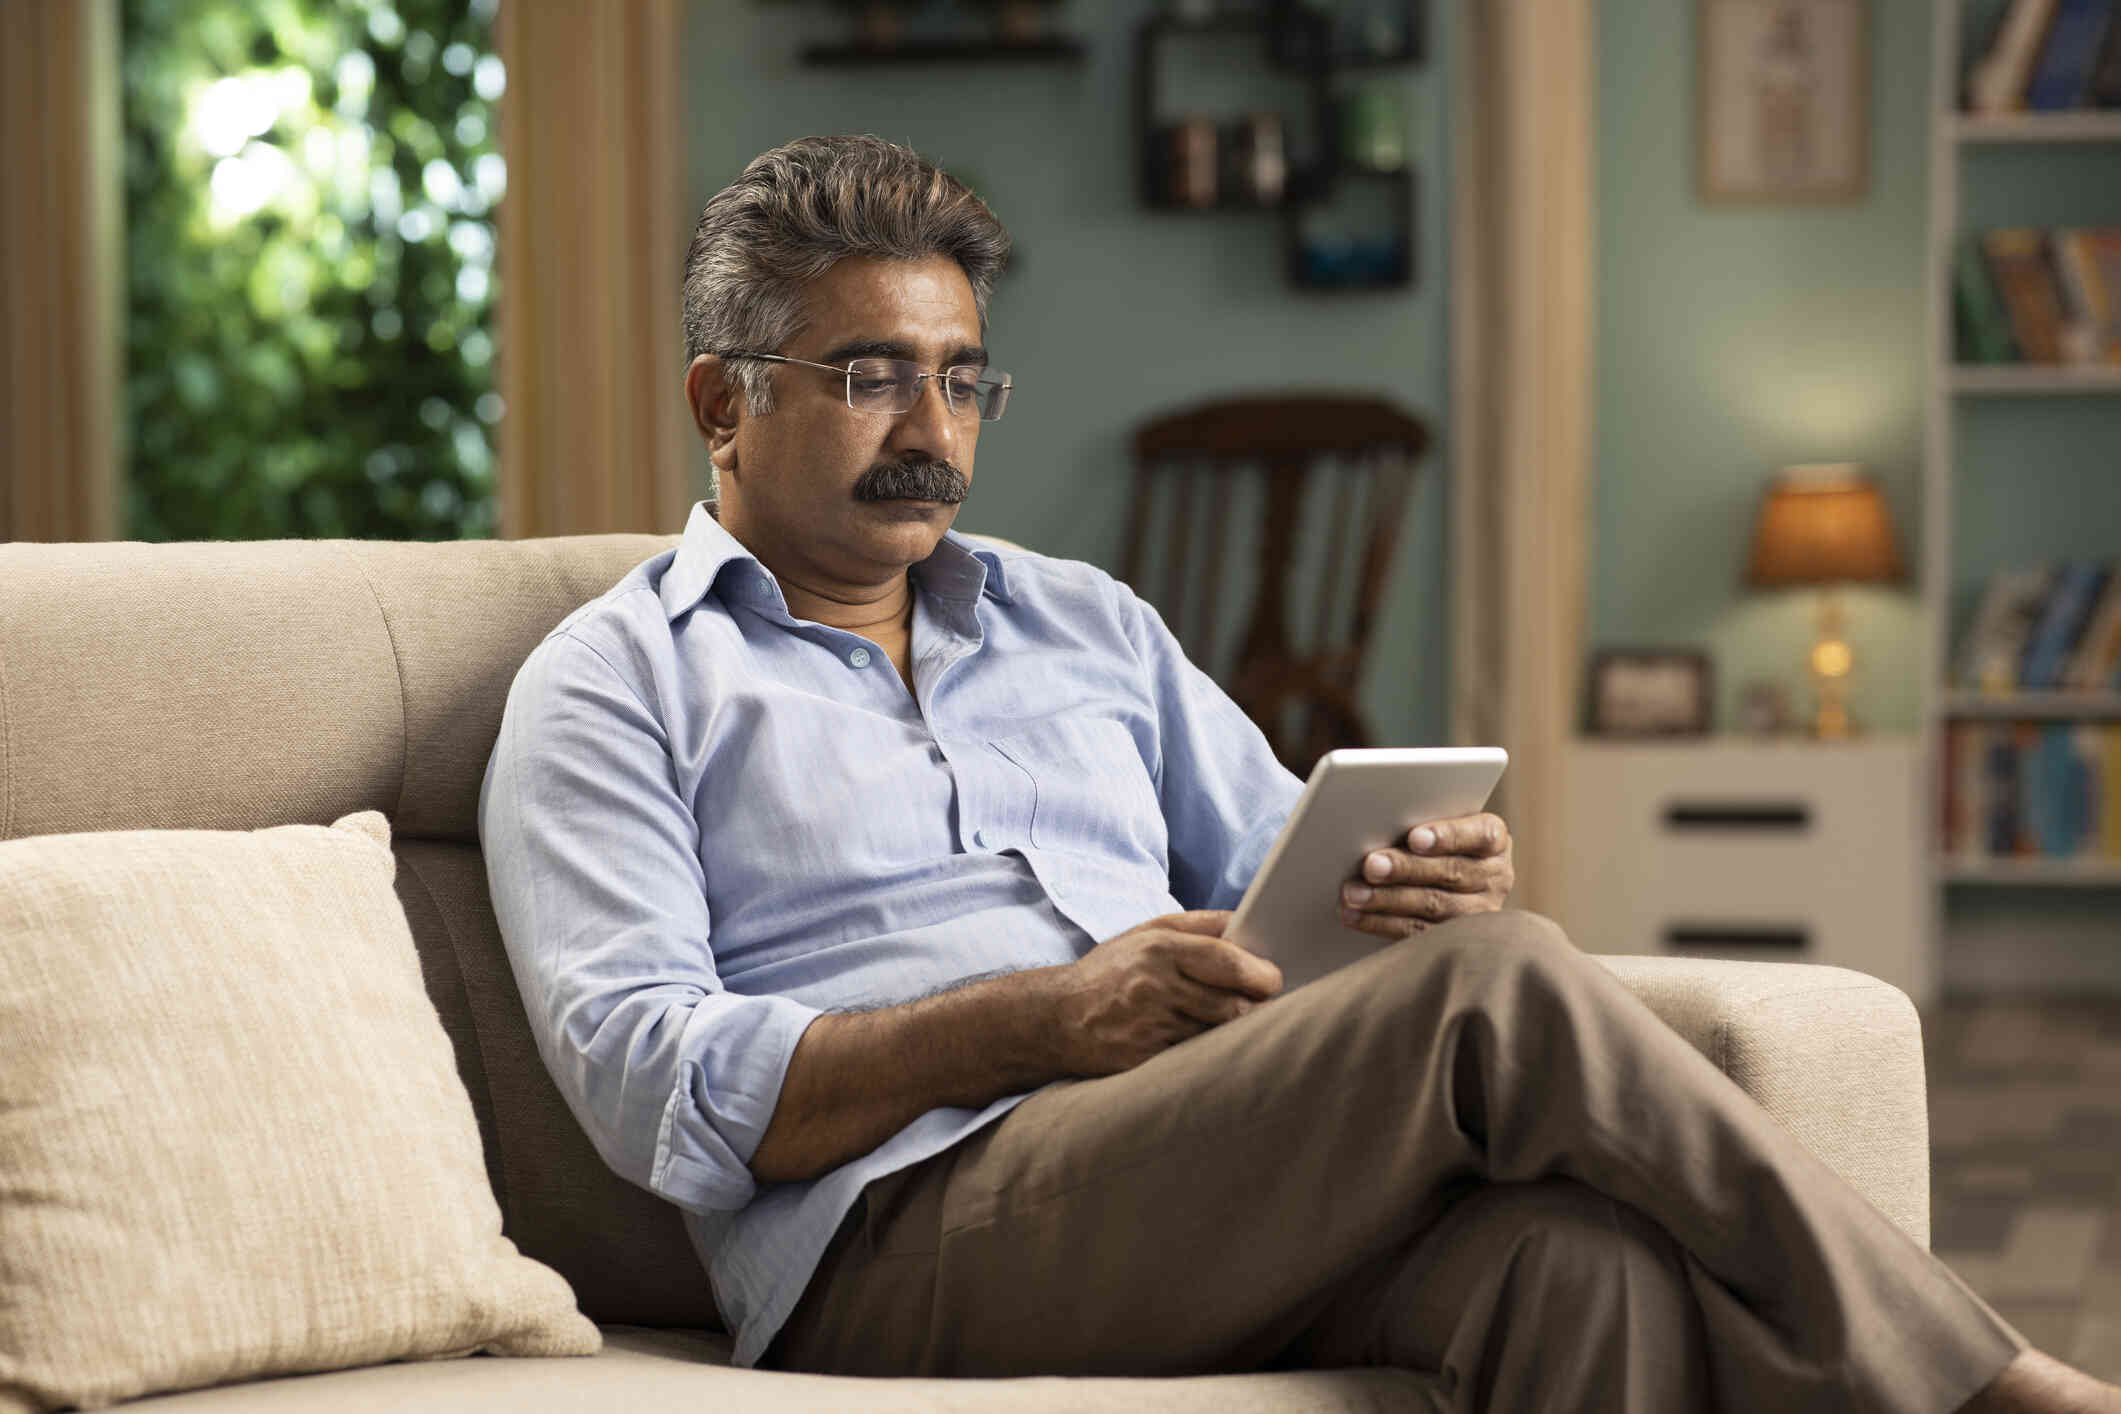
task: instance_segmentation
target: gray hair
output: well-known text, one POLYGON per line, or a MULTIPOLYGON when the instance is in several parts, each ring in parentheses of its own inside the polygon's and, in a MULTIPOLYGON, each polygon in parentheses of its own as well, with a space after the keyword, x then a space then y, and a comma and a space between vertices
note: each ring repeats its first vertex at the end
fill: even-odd
MULTIPOLYGON (((738 349, 777 353, 800 333, 807 319, 805 287, 849 255, 915 260, 941 255, 955 259, 970 284, 984 335, 988 296, 1007 259, 1011 239, 990 209, 964 185, 909 149, 869 135, 802 138, 759 155, 703 208, 686 255, 681 289, 686 366, 700 355, 738 349)), ((742 388, 753 416, 772 411, 771 364, 739 359, 725 366, 730 388, 742 388)))

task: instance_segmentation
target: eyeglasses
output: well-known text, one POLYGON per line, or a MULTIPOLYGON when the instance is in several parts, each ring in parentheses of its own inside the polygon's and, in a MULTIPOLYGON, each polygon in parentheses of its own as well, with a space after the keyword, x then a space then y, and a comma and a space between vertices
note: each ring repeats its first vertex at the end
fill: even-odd
POLYGON ((720 358, 751 359, 801 365, 845 376, 845 403, 854 410, 898 415, 910 411, 919 400, 922 379, 939 380, 948 409, 960 418, 976 410, 980 420, 999 420, 1005 409, 1014 384, 1011 375, 968 365, 953 366, 936 373, 924 372, 916 362, 866 357, 838 366, 766 353, 726 352, 720 358))

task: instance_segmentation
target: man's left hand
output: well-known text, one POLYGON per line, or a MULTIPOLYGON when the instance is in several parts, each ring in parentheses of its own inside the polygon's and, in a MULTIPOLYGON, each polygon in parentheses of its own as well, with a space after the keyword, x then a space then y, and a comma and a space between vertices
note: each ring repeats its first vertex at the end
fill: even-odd
POLYGON ((1401 848, 1396 846, 1374 851, 1360 861, 1359 880, 1343 884, 1340 915, 1343 925, 1386 938, 1403 938, 1460 915, 1501 910, 1514 881, 1511 836, 1501 817, 1486 813, 1424 824, 1410 831, 1401 848))

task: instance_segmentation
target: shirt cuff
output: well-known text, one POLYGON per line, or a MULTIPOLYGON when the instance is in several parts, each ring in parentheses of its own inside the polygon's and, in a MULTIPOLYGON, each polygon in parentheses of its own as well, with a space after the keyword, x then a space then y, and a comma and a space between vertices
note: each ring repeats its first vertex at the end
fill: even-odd
POLYGON ((702 999, 688 1020, 680 1050, 685 1056, 663 1111, 649 1186, 653 1192, 691 1212, 734 1211, 746 1206, 758 1189, 748 1165, 774 1114, 792 1054, 805 1029, 824 1012, 783 996, 745 996, 720 991, 702 999))

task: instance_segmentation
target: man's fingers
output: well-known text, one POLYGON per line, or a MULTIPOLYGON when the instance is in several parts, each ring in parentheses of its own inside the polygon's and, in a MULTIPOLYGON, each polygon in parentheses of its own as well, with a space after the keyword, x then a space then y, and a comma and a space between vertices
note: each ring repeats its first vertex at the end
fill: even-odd
POLYGON ((1201 984, 1182 976, 1173 982, 1173 1007, 1182 1015, 1204 1026, 1216 1026, 1235 1019, 1250 1010, 1257 1002, 1235 992, 1201 984))
POLYGON ((1361 886, 1408 885, 1462 892, 1480 892, 1488 888, 1493 878, 1494 864, 1491 860, 1460 855, 1420 856, 1396 849, 1372 851, 1363 861, 1360 880, 1344 886, 1344 899, 1366 907, 1366 901, 1348 892, 1361 886))
POLYGON ((1427 823, 1411 830, 1406 839, 1407 848, 1415 854, 1490 856, 1502 853, 1509 841, 1507 826, 1500 817, 1490 812, 1427 823))
POLYGON ((1231 910, 1192 910, 1163 916, 1151 920, 1154 924, 1190 933, 1220 938, 1233 915, 1231 910))
POLYGON ((1235 944, 1219 941, 1186 947, 1177 956, 1178 971, 1183 977, 1205 986, 1264 1000, 1278 994, 1284 982, 1280 970, 1274 963, 1235 944))
POLYGON ((1388 887, 1367 889, 1366 896, 1357 897, 1355 891, 1363 886, 1350 886, 1343 889, 1342 906, 1364 912, 1440 921, 1456 916, 1462 907, 1462 900, 1453 897, 1452 891, 1420 887, 1388 887))

